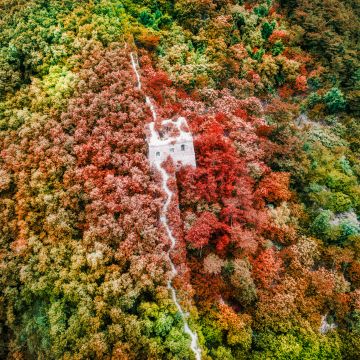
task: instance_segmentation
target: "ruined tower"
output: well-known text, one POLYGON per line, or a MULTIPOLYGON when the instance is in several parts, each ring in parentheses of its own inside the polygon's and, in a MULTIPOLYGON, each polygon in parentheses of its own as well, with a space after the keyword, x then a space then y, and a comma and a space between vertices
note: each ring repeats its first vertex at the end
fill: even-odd
POLYGON ((155 165, 164 161, 169 155, 178 167, 188 165, 196 167, 195 155, 192 135, 188 127, 186 119, 184 117, 180 117, 175 120, 165 120, 161 122, 160 128, 157 132, 155 128, 155 122, 149 123, 150 135, 148 139, 149 151, 148 155, 150 164, 155 165))

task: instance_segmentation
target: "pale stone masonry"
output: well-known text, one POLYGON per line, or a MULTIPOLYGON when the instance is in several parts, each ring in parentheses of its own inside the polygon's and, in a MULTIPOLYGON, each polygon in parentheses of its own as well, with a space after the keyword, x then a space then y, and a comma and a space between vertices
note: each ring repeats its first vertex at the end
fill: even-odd
POLYGON ((178 167, 188 165, 196 167, 196 162, 193 142, 193 138, 189 130, 186 119, 184 117, 180 117, 175 120, 162 120, 160 134, 156 131, 154 122, 149 124, 150 134, 148 139, 149 151, 148 155, 150 164, 153 165, 160 164, 170 156, 178 167))

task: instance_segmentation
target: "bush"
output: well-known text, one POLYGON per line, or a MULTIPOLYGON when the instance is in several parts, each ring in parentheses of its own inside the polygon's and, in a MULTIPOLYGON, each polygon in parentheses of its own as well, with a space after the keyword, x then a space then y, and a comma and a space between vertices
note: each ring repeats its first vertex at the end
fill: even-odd
POLYGON ((270 23, 266 22, 262 25, 261 33, 263 38, 263 39, 267 40, 269 38, 276 26, 276 22, 274 21, 270 23))
POLYGON ((315 202, 317 206, 330 210, 336 213, 340 213, 345 212, 351 209, 353 204, 350 197, 340 192, 336 192, 334 193, 327 190, 324 190, 310 194, 310 198, 315 202))
POLYGON ((344 110, 346 106, 346 102, 342 92, 339 89, 335 87, 331 89, 324 95, 323 100, 325 102, 327 110, 329 113, 333 113, 338 112, 344 110))
POLYGON ((360 229, 359 225, 352 222, 353 221, 346 220, 340 224, 341 235, 341 239, 344 240, 345 240, 350 237, 356 235, 358 235, 360 231, 360 229))
POLYGON ((272 49, 272 55, 275 56, 279 55, 283 52, 285 47, 284 46, 281 40, 277 40, 279 41, 276 41, 272 49))
POLYGON ((143 10, 139 15, 139 22, 145 26, 150 27, 154 25, 154 19, 152 15, 146 10, 143 10))
POLYGON ((321 96, 315 92, 312 92, 308 97, 306 102, 307 104, 307 108, 310 109, 314 107, 317 104, 321 102, 321 96))
POLYGON ((267 6, 263 5, 261 5, 259 6, 254 8, 254 12, 257 16, 261 17, 265 17, 269 14, 269 10, 267 6))
POLYGON ((351 201, 350 197, 340 192, 335 192, 337 193, 331 193, 330 197, 328 198, 327 207, 331 210, 337 213, 345 212, 351 209, 352 205, 352 201, 351 201))
POLYGON ((322 237, 327 236, 331 229, 330 221, 333 215, 333 213, 329 210, 323 210, 317 215, 312 224, 311 227, 312 232, 320 237, 322 237))

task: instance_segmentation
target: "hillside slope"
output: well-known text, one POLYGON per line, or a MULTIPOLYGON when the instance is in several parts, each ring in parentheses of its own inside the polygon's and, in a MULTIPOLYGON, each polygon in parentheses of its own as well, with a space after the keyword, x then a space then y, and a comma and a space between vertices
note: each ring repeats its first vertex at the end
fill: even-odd
POLYGON ((360 359, 360 169, 359 80, 359 4, 352 0, 295 1, 185 0, 91 0, 38 0, 22 1, 2 0, 0 7, 0 359, 360 359), (197 167, 176 167, 169 157, 162 167, 151 167, 148 160, 148 124, 154 120, 157 130, 163 120, 185 117, 194 140, 197 167))

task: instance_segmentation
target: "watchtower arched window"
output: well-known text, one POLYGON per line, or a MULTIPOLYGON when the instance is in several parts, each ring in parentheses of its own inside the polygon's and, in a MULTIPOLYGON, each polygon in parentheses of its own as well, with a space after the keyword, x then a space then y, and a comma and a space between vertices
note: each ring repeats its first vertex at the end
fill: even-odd
POLYGON ((170 152, 174 153, 174 148, 170 148, 170 152))
POLYGON ((182 144, 181 147, 181 151, 185 151, 185 144, 182 144))
POLYGON ((156 156, 159 157, 160 157, 160 152, 158 152, 160 151, 156 152, 156 156))

